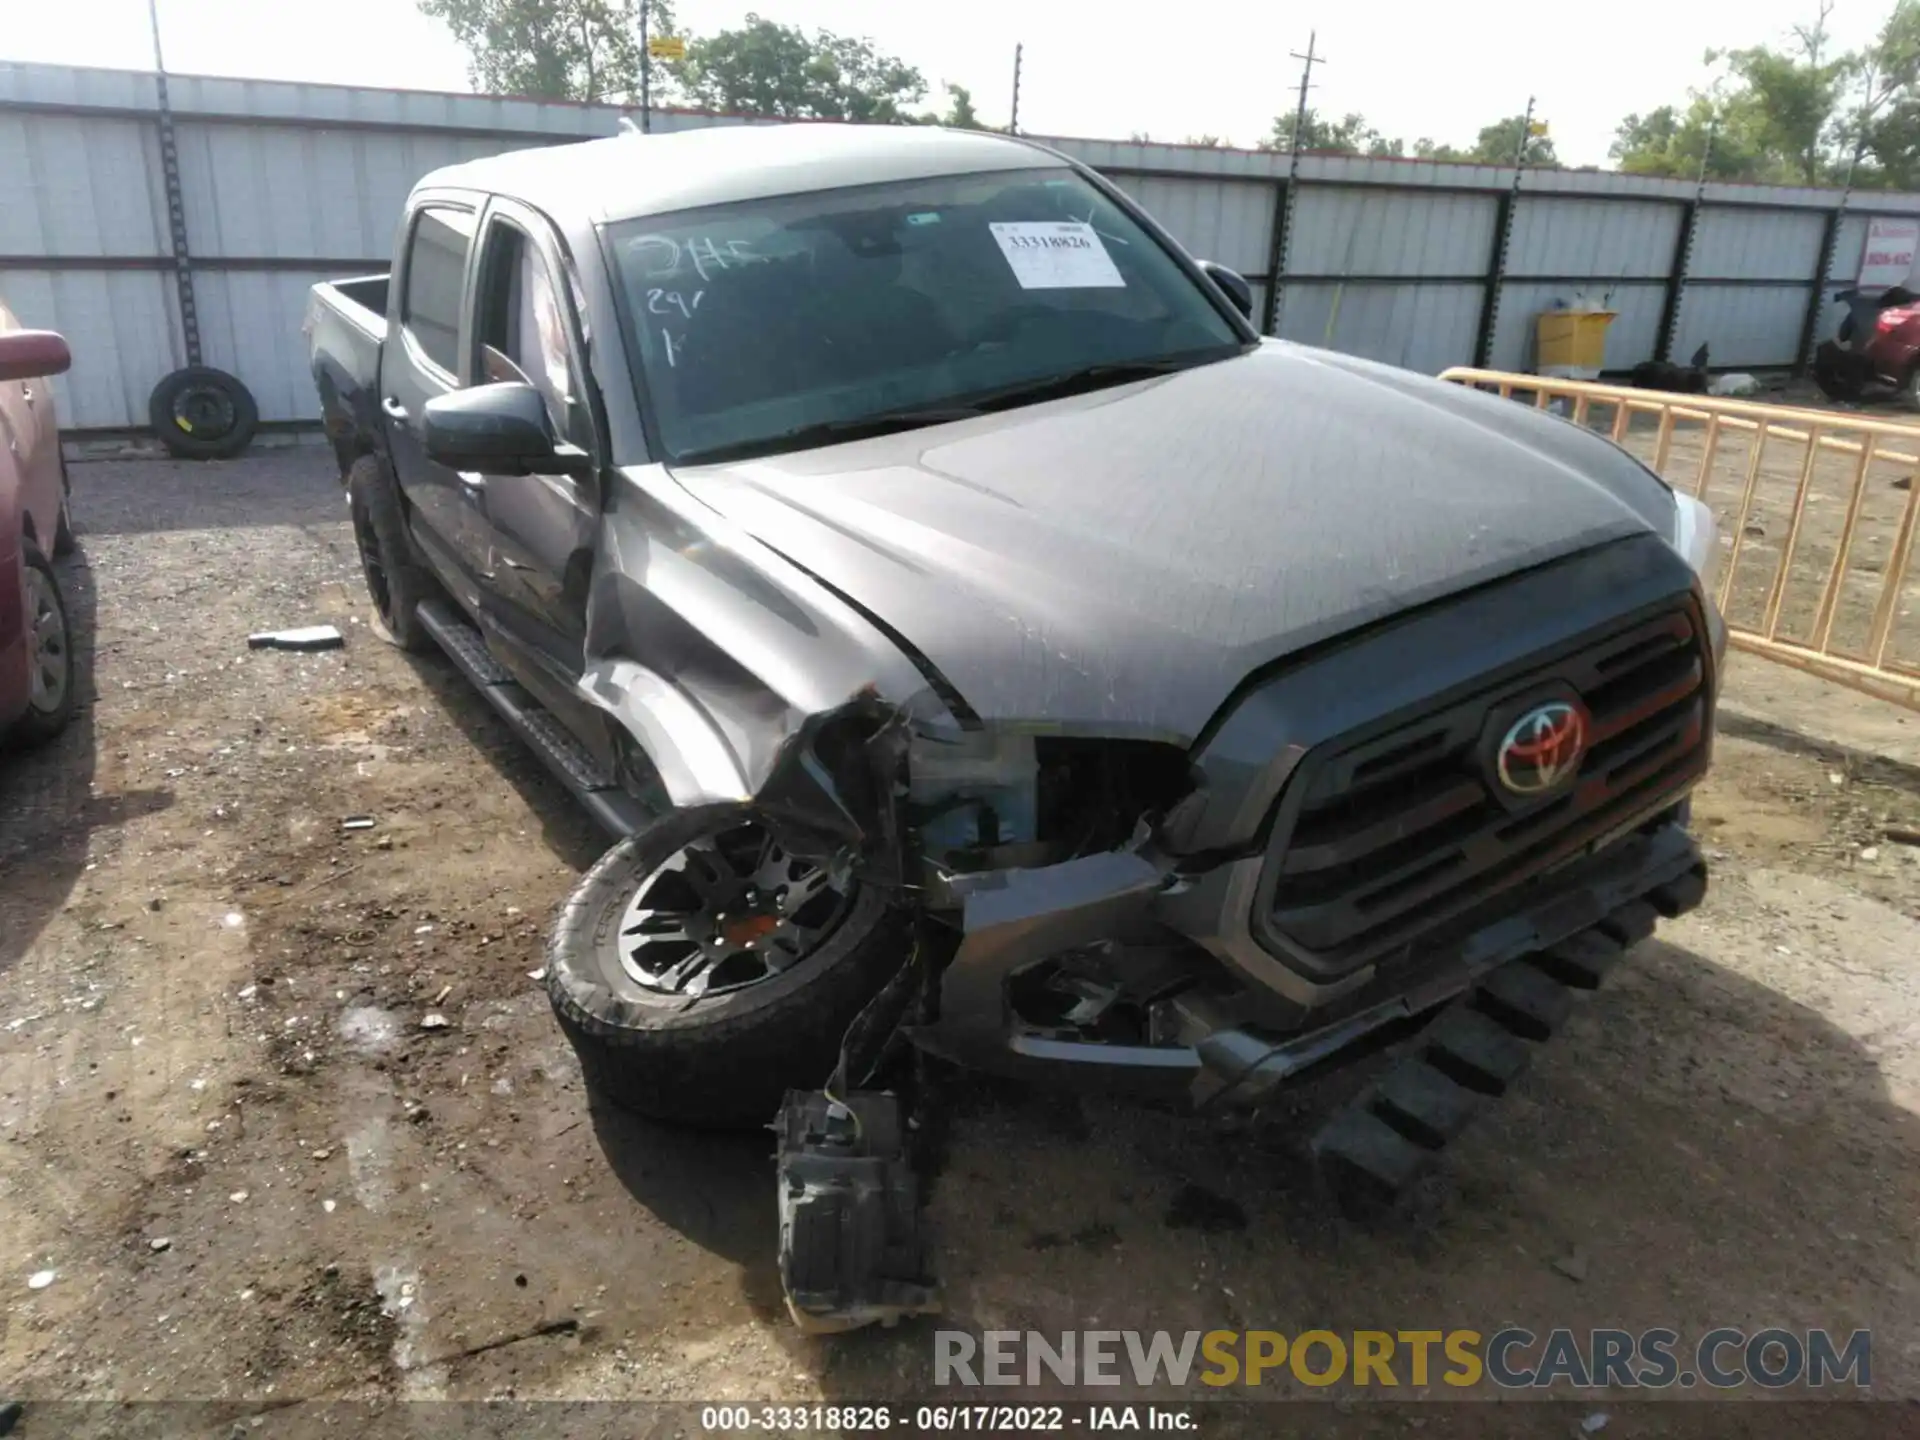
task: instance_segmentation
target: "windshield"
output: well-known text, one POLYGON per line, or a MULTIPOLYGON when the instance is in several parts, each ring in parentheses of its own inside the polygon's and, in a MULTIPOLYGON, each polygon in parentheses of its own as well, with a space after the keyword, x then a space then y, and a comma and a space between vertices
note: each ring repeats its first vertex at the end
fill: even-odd
POLYGON ((1047 382, 1117 383, 1151 365, 1173 368, 1238 353, 1244 338, 1158 242, 1084 179, 1063 167, 949 176, 787 196, 645 218, 608 227, 622 304, 666 458, 687 461, 829 443, 860 431, 927 423, 1018 400, 1022 388, 1047 382))

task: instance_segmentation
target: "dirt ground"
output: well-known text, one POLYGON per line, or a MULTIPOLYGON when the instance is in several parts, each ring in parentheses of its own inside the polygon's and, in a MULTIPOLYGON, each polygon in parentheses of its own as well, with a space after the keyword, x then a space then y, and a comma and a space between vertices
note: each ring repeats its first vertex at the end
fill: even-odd
MULTIPOLYGON (((677 1134, 591 1104, 534 978, 546 919, 602 840, 444 661, 406 658, 370 635, 341 497, 324 451, 301 446, 226 464, 91 463, 74 467, 83 552, 65 572, 93 676, 79 723, 49 752, 0 762, 0 1386, 29 1405, 22 1434, 74 1433, 34 1419, 52 1401, 161 1399, 242 1402, 259 1419, 294 1399, 928 1399, 929 1326, 818 1341, 792 1331, 778 1297, 768 1139, 677 1134), (321 621, 346 631, 345 649, 315 656, 246 649, 250 630, 321 621)), ((1112 1100, 963 1085, 931 1207, 952 1323, 968 1329, 1604 1326, 1872 1328, 1874 1393, 1901 1401, 1859 1433, 1895 1434, 1920 1411, 1920 848, 1886 838, 1889 826, 1920 827, 1920 718, 1745 658, 1734 665, 1715 769, 1696 806, 1717 879, 1704 909, 1663 929, 1542 1053, 1521 1089, 1472 1130, 1411 1222, 1368 1232, 1329 1219, 1296 1156, 1323 1098, 1306 1094, 1246 1127, 1212 1127, 1112 1100)), ((1464 1433, 1575 1434, 1586 1406, 1476 1421, 1464 1433)), ((1441 1433, 1435 1406, 1356 1420, 1369 1433, 1441 1433)), ((1609 1434, 1678 1434, 1672 1404, 1623 1419, 1609 1434)))

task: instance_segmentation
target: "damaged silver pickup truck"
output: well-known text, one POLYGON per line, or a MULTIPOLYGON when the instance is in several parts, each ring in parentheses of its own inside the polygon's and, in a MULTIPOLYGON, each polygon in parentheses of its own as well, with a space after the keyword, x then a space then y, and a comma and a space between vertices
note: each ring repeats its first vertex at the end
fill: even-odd
POLYGON ((378 619, 397 645, 443 649, 616 837, 556 922, 547 984, 591 1083, 617 1103, 660 1118, 710 1125, 777 1123, 784 1279, 796 1318, 826 1328, 931 1308, 899 1091, 869 1083, 904 1052, 1054 1080, 1170 1088, 1203 1107, 1249 1106, 1303 1071, 1386 1051, 1379 1077, 1312 1140, 1334 1196, 1359 1204, 1400 1194, 1628 947, 1702 898, 1706 869, 1686 830, 1688 793, 1707 768, 1724 631, 1705 584, 1718 548, 1709 514, 1599 435, 1485 394, 1257 335, 1243 278, 1193 259, 1114 185, 1040 144, 936 129, 795 125, 628 137, 479 159, 428 175, 408 201, 391 275, 316 286, 307 323, 315 373, 378 619))

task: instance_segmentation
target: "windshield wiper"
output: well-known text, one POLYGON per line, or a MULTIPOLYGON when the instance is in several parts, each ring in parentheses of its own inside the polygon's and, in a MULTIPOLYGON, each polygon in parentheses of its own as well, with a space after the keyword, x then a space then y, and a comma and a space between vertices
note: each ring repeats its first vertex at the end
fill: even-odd
POLYGON ((813 423, 775 434, 707 448, 677 457, 677 464, 692 465, 725 462, 897 433, 974 417, 983 413, 982 408, 969 404, 946 404, 881 412, 864 416, 813 423))
POLYGON ((1010 405, 1066 397, 1116 385, 1170 374, 1222 360, 1245 352, 1249 347, 1237 344, 1142 360, 1096 364, 962 397, 966 403, 984 410, 1000 409, 1010 405))
POLYGON ((1018 404, 1065 397, 1113 385, 1170 374, 1241 354, 1250 347, 1235 344, 1146 360, 1102 363, 962 396, 937 404, 883 411, 863 416, 813 423, 779 433, 693 451, 676 457, 676 463, 689 466, 733 461, 902 432, 970 418, 1018 404))

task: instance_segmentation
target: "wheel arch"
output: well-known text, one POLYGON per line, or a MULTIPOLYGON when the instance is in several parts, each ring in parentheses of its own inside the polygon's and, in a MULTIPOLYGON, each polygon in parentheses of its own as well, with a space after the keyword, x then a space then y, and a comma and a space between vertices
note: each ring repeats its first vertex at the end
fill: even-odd
POLYGON ((772 550, 667 483, 646 487, 624 477, 603 518, 588 594, 580 695, 603 711, 652 766, 675 808, 750 803, 854 837, 872 839, 887 821, 885 800, 868 789, 871 764, 884 763, 871 742, 913 726, 957 733, 961 724, 915 663, 861 613, 772 550))

